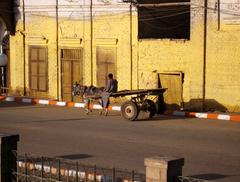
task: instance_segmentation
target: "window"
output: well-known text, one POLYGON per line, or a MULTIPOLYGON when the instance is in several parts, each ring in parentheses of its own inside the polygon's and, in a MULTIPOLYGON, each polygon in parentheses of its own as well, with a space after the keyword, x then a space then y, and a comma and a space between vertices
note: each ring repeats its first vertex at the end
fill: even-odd
POLYGON ((185 39, 190 40, 190 0, 139 0, 138 13, 138 35, 140 39, 147 39, 151 38, 164 39, 185 39))
POLYGON ((30 88, 31 90, 40 91, 46 92, 48 89, 48 74, 47 55, 47 49, 44 47, 30 47, 29 58, 29 63, 30 81, 30 88))

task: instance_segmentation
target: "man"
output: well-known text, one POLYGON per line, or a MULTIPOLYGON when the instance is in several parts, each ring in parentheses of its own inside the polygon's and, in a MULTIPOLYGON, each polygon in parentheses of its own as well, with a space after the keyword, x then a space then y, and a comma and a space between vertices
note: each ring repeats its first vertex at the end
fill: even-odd
POLYGON ((108 75, 108 79, 107 84, 104 90, 105 91, 109 93, 113 93, 117 92, 118 88, 118 81, 115 79, 113 79, 113 74, 111 73, 109 74, 108 75))
MULTIPOLYGON (((118 82, 117 80, 113 78, 113 74, 111 72, 109 75, 108 73, 108 78, 106 87, 105 87, 103 92, 102 95, 101 104, 103 108, 105 111, 105 115, 107 115, 108 111, 107 109, 109 105, 109 98, 112 92, 113 93, 114 93, 118 91, 118 82)), ((99 113, 102 114, 102 112, 99 113)))

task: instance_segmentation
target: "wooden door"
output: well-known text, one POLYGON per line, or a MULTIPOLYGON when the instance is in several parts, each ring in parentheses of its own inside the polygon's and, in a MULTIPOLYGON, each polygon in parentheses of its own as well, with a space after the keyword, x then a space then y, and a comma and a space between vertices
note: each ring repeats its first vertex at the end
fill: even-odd
POLYGON ((100 87, 105 87, 107 80, 107 76, 110 72, 111 73, 113 74, 115 78, 117 78, 116 71, 116 48, 110 47, 102 47, 98 46, 97 49, 97 86, 100 87))
POLYGON ((78 83, 82 84, 82 50, 80 49, 64 49, 62 50, 61 51, 62 71, 62 97, 64 101, 74 101, 76 102, 80 100, 80 98, 72 96, 72 87, 75 82, 80 82, 78 83))
POLYGON ((159 74, 160 86, 162 88, 167 88, 166 92, 164 94, 164 101, 166 105, 166 108, 172 110, 180 110, 183 106, 183 99, 182 94, 183 90, 182 83, 182 74, 180 73, 161 73, 159 74))

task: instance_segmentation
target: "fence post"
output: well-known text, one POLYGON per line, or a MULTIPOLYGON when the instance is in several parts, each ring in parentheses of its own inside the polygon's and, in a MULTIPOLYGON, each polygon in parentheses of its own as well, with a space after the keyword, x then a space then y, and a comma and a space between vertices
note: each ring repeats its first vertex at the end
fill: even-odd
POLYGON ((169 157, 159 156, 153 156, 155 157, 145 158, 144 163, 146 167, 146 182, 178 182, 178 176, 181 176, 182 174, 182 168, 184 164, 184 158, 169 157))
POLYGON ((13 177, 12 173, 13 171, 16 172, 17 168, 17 160, 16 156, 12 150, 17 150, 17 143, 19 140, 19 135, 15 135, 5 134, 0 133, 0 182, 8 182, 13 181, 13 177))

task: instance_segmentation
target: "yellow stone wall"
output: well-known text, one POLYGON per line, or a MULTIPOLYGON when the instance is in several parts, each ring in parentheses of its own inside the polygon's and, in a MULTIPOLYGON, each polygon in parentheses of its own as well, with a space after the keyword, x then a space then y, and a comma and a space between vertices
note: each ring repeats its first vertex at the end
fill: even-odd
POLYGON ((213 98, 220 103, 230 111, 235 112, 240 111, 240 75, 239 77, 240 69, 240 43, 239 45, 240 37, 239 31, 240 29, 240 25, 221 25, 220 30, 217 30, 217 25, 214 21, 209 23, 208 32, 207 57, 206 74, 206 96, 209 100, 213 98))
MULTIPOLYGON (((130 12, 106 16, 98 16, 94 18, 93 23, 93 78, 91 78, 91 45, 90 22, 89 18, 76 20, 64 18, 59 18, 59 49, 67 47, 79 47, 83 48, 84 73, 83 82, 87 85, 91 84, 91 79, 96 85, 96 46, 108 46, 117 48, 117 78, 119 81, 119 89, 158 88, 157 74, 162 72, 175 71, 180 71, 184 73, 183 94, 186 109, 195 109, 200 110, 203 91, 203 43, 204 33, 203 8, 196 9, 198 10, 193 9, 191 15, 191 36, 190 40, 150 39, 146 39, 138 40, 138 25, 136 12, 133 12, 132 23, 132 49, 131 48, 130 12), (132 50, 132 73, 131 72, 131 50, 132 50), (132 86, 131 83, 131 73, 132 75, 132 86)), ((240 69, 240 25, 228 25, 222 24, 219 31, 217 25, 216 13, 209 11, 207 33, 206 85, 206 100, 212 100, 229 111, 240 111, 240 79, 239 75, 240 69)), ((49 92, 44 97, 57 99, 58 93, 61 95, 61 80, 59 79, 59 89, 57 92, 57 79, 56 30, 56 22, 55 17, 28 15, 26 18, 26 32, 22 32, 22 21, 18 22, 16 35, 11 37, 11 65, 11 87, 12 93, 23 94, 23 44, 22 33, 26 34, 26 81, 27 91, 29 90, 28 69, 28 45, 43 45, 48 47, 49 85, 49 92), (46 37, 44 39, 38 37, 46 37)), ((60 66, 60 56, 58 65, 60 66)), ((211 109, 210 105, 207 109, 211 109)))

